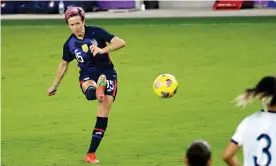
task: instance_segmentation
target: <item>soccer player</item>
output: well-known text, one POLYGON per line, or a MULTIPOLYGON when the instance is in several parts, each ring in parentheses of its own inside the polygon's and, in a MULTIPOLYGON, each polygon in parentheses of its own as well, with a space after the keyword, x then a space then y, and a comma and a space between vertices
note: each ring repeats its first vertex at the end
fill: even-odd
POLYGON ((243 119, 237 128, 231 140, 228 144, 222 156, 223 160, 230 166, 242 166, 235 155, 241 146, 243 148, 244 166, 276 166, 276 77, 270 76, 266 76, 259 81, 255 87, 245 90, 245 92, 236 98, 237 106, 244 106, 249 103, 256 98, 260 100, 264 108, 264 109, 249 116, 243 119))
POLYGON ((121 39, 99 27, 85 25, 85 13, 83 9, 79 7, 71 7, 66 10, 65 15, 65 19, 72 33, 63 46, 63 53, 62 60, 58 66, 58 70, 52 86, 48 90, 48 95, 50 96, 55 95, 58 87, 68 68, 70 62, 75 59, 77 60, 80 71, 79 80, 81 89, 87 100, 91 101, 96 100, 98 101, 98 109, 95 127, 93 129, 91 141, 89 149, 84 159, 85 162, 94 163, 98 163, 95 153, 106 131, 108 123, 108 116, 111 110, 112 103, 114 102, 117 91, 117 74, 114 68, 114 66, 109 56, 109 52, 117 50, 125 46, 125 42, 121 39), (111 43, 106 46, 106 42, 111 43))
POLYGON ((211 148, 209 144, 206 141, 202 140, 195 140, 197 141, 193 141, 189 146, 186 152, 186 157, 185 155, 184 162, 185 162, 187 166, 210 166, 211 164, 211 148))

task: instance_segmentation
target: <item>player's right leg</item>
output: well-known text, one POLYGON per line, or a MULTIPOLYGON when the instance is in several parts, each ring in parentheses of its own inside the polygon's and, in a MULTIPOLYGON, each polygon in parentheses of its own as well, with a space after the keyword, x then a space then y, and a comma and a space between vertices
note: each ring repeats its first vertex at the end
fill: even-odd
POLYGON ((96 91, 97 87, 96 89, 97 85, 96 82, 92 80, 87 80, 85 81, 80 81, 80 83, 82 90, 85 95, 88 101, 89 100, 95 100, 96 98, 96 91))
POLYGON ((105 95, 106 81, 106 77, 103 73, 98 79, 97 83, 96 96, 99 102, 103 102, 105 99, 105 95))

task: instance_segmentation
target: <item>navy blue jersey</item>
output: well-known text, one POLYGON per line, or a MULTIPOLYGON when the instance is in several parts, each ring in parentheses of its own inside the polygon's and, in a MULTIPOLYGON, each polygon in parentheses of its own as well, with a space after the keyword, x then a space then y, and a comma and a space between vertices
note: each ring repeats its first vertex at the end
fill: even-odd
POLYGON ((111 39, 115 36, 114 35, 109 33, 103 29, 98 27, 89 26, 85 26, 85 35, 83 39, 84 40, 79 39, 73 34, 71 35, 65 43, 63 47, 63 54, 62 59, 65 61, 69 62, 75 59, 78 61, 78 67, 80 68, 80 72, 95 72, 101 70, 111 70, 115 67, 114 66, 110 58, 108 53, 104 54, 98 54, 94 57, 89 48, 92 44, 97 44, 98 48, 102 48, 106 47, 106 42, 110 43, 111 39))

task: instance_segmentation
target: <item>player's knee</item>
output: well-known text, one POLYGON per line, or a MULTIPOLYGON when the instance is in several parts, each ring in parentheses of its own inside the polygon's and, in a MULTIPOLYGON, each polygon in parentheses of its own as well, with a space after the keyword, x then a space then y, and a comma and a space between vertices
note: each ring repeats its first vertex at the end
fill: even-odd
POLYGON ((85 93, 87 100, 95 100, 96 98, 96 87, 94 86, 90 86, 86 89, 85 93))

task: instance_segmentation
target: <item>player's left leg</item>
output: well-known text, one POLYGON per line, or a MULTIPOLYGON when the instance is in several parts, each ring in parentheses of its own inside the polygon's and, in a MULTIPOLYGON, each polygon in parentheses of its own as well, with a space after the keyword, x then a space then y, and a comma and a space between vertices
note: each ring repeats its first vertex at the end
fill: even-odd
POLYGON ((111 107, 115 97, 107 95, 105 96, 105 100, 101 102, 99 102, 98 107, 97 117, 96 124, 93 131, 90 146, 86 156, 85 159, 86 162, 94 163, 98 163, 99 162, 96 158, 96 156, 95 154, 105 134, 108 123, 108 116, 111 110, 111 107))
MULTIPOLYGON (((105 79, 106 85, 104 91, 104 100, 99 100, 99 97, 98 99, 99 103, 98 106, 97 119, 96 124, 94 128, 90 145, 87 156, 90 155, 90 156, 95 158, 95 159, 90 161, 94 161, 97 159, 96 158, 95 153, 99 146, 102 139, 103 139, 108 123, 108 116, 111 110, 111 107, 115 99, 115 97, 117 93, 117 84, 116 75, 112 74, 114 75, 107 74, 106 76, 102 77, 100 75, 99 79, 100 81, 103 77, 105 79)), ((98 84, 97 88, 101 87, 99 85, 100 82, 98 81, 97 85, 98 84)))

